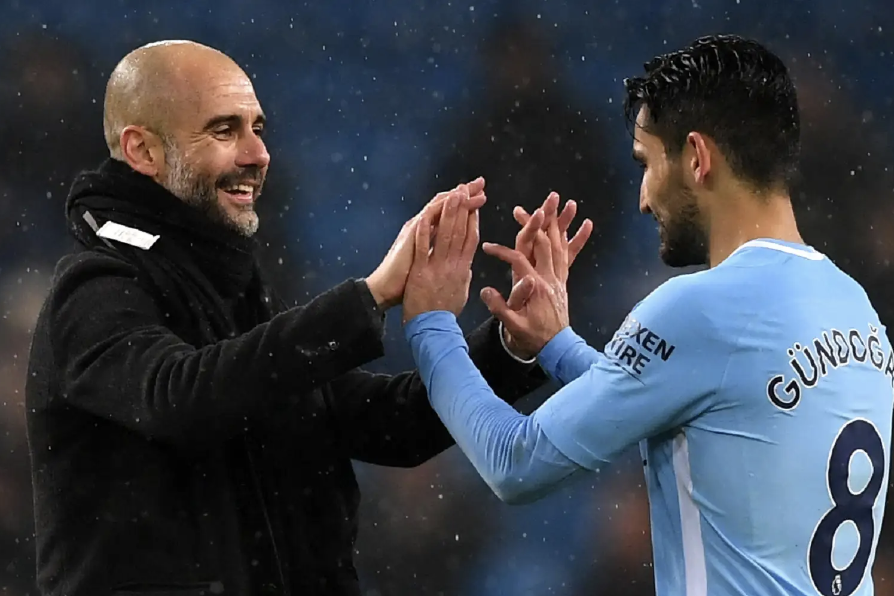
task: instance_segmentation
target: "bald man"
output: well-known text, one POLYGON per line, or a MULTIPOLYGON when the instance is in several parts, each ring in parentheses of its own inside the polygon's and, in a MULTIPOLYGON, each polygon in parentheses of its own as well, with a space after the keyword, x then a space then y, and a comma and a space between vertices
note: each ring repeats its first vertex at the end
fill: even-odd
MULTIPOLYGON (((288 309, 261 277, 255 253, 258 218, 254 210, 271 160, 263 140, 265 118, 248 76, 229 58, 216 50, 191 42, 164 42, 141 47, 125 57, 110 75, 103 124, 111 158, 75 180, 65 210, 77 248, 60 261, 52 288, 35 328, 27 386, 27 417, 34 485, 39 588, 44 595, 105 596, 116 594, 355 596, 360 594, 352 558, 359 495, 351 459, 400 468, 418 465, 454 444, 432 410, 417 372, 377 376, 357 368, 381 356, 384 311, 400 303, 413 257, 416 217, 405 225, 382 263, 366 279, 348 280, 300 307, 288 309)), ((467 338, 475 361, 497 393, 512 402, 546 381, 540 370, 515 360, 504 349, 497 326, 491 319, 467 338)), ((426 208, 435 214, 460 212, 474 226, 484 199, 482 179, 436 196, 426 208)))

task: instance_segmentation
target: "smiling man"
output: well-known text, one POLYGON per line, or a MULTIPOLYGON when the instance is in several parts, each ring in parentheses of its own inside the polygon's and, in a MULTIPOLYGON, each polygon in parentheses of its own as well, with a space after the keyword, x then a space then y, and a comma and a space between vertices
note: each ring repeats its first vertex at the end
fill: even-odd
MULTIPOLYGON (((161 42, 134 50, 114 70, 108 84, 104 122, 110 160, 75 179, 67 204, 68 225, 78 244, 61 262, 35 330, 27 386, 27 417, 33 476, 39 588, 43 594, 65 596, 126 594, 359 596, 353 558, 359 492, 350 460, 395 467, 417 466, 454 444, 431 407, 417 372, 378 376, 357 368, 382 356, 383 312, 401 302, 413 256, 417 216, 406 224, 381 264, 366 279, 346 281, 302 306, 287 309, 260 277, 254 249, 259 220, 254 210, 271 160, 262 138, 265 118, 249 78, 227 55, 192 42, 161 42)), ((533 366, 517 362, 503 349, 498 327, 492 319, 468 336, 474 359, 500 394, 516 400, 546 380, 533 366)), ((438 215, 447 199, 468 219, 485 203, 483 179, 437 195, 426 208, 438 215)))
POLYGON ((104 133, 112 158, 130 164, 134 170, 152 178, 183 201, 202 210, 207 215, 246 236, 254 234, 259 226, 254 207, 263 185, 270 159, 262 140, 265 118, 249 78, 228 56, 210 48, 191 43, 159 42, 141 47, 130 54, 115 68, 108 83, 105 106, 104 133), (234 157, 231 153, 234 141, 241 136, 245 137, 234 157))

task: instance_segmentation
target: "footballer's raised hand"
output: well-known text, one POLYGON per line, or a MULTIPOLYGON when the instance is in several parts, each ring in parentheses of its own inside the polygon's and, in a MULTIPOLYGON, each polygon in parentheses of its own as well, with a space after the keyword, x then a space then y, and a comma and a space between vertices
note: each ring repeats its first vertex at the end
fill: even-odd
MULTIPOLYGON (((522 228, 516 236, 515 251, 525 259, 512 262, 512 290, 505 304, 510 311, 520 311, 535 288, 532 280, 524 280, 527 270, 523 260, 536 269, 537 260, 534 248, 536 238, 545 236, 548 241, 553 273, 557 283, 561 283, 565 307, 567 312, 567 293, 566 286, 570 267, 591 235, 593 228, 592 221, 586 218, 572 239, 568 241, 568 231, 577 211, 577 204, 573 201, 568 201, 560 214, 558 210, 560 198, 557 193, 551 192, 541 207, 531 215, 518 205, 512 213, 522 228)), ((518 357, 525 359, 535 356, 538 350, 532 353, 531 340, 525 341, 515 337, 507 323, 503 321, 503 337, 507 348, 518 357)), ((496 314, 492 307, 503 298, 492 288, 485 288, 481 295, 491 312, 496 314)), ((487 243, 485 252, 498 256, 493 251, 493 245, 487 243)))
POLYGON ((467 186, 460 186, 458 190, 452 192, 439 210, 434 207, 426 208, 416 229, 415 254, 408 278, 403 305, 403 319, 405 323, 424 312, 443 310, 459 315, 468 300, 469 288, 472 278, 471 265, 479 240, 479 219, 478 210, 471 201, 467 186), (434 225, 435 217, 439 217, 438 226, 434 225))

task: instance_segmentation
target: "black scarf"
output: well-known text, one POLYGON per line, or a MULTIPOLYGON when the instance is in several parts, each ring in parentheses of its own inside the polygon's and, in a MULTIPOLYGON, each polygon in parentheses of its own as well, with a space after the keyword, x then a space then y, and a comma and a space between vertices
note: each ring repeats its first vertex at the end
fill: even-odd
POLYGON ((199 210, 185 203, 150 178, 137 172, 121 161, 108 159, 97 170, 81 173, 74 182, 66 202, 66 217, 70 231, 84 248, 116 252, 139 269, 145 283, 158 292, 173 326, 190 330, 197 335, 188 339, 192 344, 205 345, 233 336, 269 319, 282 306, 262 280, 256 252, 257 242, 213 220, 199 210), (148 250, 99 237, 96 232, 107 220, 160 237, 148 250))

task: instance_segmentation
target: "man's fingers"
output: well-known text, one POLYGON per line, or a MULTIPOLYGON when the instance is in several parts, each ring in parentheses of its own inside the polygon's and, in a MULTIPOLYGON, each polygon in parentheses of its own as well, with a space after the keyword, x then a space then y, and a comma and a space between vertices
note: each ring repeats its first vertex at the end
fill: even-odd
POLYGON ((516 206, 513 210, 513 216, 516 221, 522 226, 526 225, 531 216, 524 208, 520 206, 516 206))
POLYGON ((481 290, 480 296, 483 301, 492 315, 503 323, 507 330, 511 333, 517 333, 525 328, 525 320, 521 315, 510 308, 498 291, 491 287, 487 287, 481 290))
POLYGON ((426 205, 423 210, 431 208, 439 211, 443 208, 443 204, 451 194, 452 191, 444 191, 436 194, 426 205))
POLYGON ((498 244, 487 243, 483 243, 482 248, 485 253, 489 255, 497 258, 511 265, 514 271, 518 271, 519 276, 533 275, 536 273, 528 258, 521 254, 520 252, 498 244))
POLYGON ((559 231, 565 236, 577 212, 577 205, 575 201, 569 199, 558 218, 558 223, 559 231))
POLYGON ((575 235, 568 244, 568 267, 570 267, 588 240, 593 230, 593 222, 589 219, 585 219, 575 235))
POLYGON ((469 219, 469 214, 468 207, 470 198, 468 192, 468 187, 461 184, 458 190, 459 198, 459 204, 457 210, 450 241, 449 254, 450 258, 458 259, 462 256, 466 238, 469 219))
POLYGON ((467 208, 471 210, 476 210, 482 208, 486 202, 486 196, 483 192, 472 196, 471 193, 467 203, 467 208))
POLYGON ((514 311, 520 310, 530 298, 534 291, 535 287, 535 280, 530 276, 524 276, 519 282, 515 284, 510 293, 507 303, 508 308, 514 311))
POLYGON ((472 181, 467 183, 469 195, 473 197, 479 194, 483 193, 485 185, 485 181, 483 177, 479 177, 472 181))
MULTIPOLYGON (((466 185, 468 189, 469 195, 473 200, 473 204, 478 205, 478 208, 484 204, 484 189, 485 183, 484 178, 480 177, 466 185)), ((460 184, 450 190, 437 193, 426 205, 425 208, 436 206, 439 210, 445 201, 455 192, 459 190, 464 185, 460 184)))
POLYGON ((545 233, 539 232, 534 241, 534 248, 533 252, 534 256, 536 272, 542 275, 554 275, 554 266, 550 241, 545 233))
POLYGON ((472 262, 480 240, 479 231, 479 210, 474 210, 469 213, 468 218, 465 241, 462 252, 462 261, 470 266, 472 262))
POLYGON ((404 238, 408 237, 414 239, 415 235, 416 229, 422 219, 420 215, 417 215, 405 223, 403 227, 398 236, 398 238, 404 238))
POLYGON ((415 257, 414 262, 421 264, 426 263, 428 258, 431 246, 432 231, 434 226, 433 221, 434 210, 430 209, 425 209, 420 217, 415 229, 415 257))
POLYGON ((452 191, 448 192, 439 193, 422 209, 418 215, 420 217, 427 212, 431 213, 431 218, 430 218, 432 225, 437 226, 440 221, 445 201, 451 196, 452 191))

